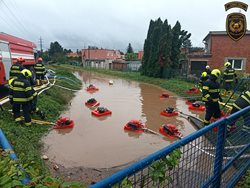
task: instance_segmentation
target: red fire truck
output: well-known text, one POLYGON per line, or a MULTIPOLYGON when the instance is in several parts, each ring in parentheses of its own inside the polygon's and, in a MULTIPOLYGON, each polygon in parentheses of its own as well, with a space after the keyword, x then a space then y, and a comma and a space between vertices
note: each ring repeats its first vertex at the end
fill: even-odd
POLYGON ((24 67, 25 66, 27 68, 33 66, 35 63, 35 58, 34 54, 35 52, 36 46, 34 43, 8 34, 0 32, 0 85, 1 85, 7 84, 7 82, 9 78, 9 73, 11 65, 16 63, 18 57, 21 57, 25 59, 24 67))

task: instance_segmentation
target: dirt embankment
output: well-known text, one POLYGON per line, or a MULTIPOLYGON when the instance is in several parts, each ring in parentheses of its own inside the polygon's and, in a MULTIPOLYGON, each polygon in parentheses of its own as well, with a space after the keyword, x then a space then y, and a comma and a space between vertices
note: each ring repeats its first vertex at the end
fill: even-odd
POLYGON ((53 175, 62 179, 65 181, 76 181, 85 183, 88 185, 92 184, 101 180, 124 168, 124 166, 120 167, 116 167, 107 169, 103 169, 87 168, 83 167, 65 168, 64 166, 60 165, 56 165, 55 163, 48 161, 46 162, 50 170, 53 175))

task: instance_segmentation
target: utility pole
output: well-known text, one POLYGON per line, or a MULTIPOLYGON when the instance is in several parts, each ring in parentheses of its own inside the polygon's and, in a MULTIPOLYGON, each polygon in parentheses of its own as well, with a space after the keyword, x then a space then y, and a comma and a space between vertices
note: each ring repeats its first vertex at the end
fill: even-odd
POLYGON ((43 51, 43 45, 42 47, 43 43, 42 45, 43 42, 41 37, 40 36, 39 42, 41 53, 42 55, 43 51))

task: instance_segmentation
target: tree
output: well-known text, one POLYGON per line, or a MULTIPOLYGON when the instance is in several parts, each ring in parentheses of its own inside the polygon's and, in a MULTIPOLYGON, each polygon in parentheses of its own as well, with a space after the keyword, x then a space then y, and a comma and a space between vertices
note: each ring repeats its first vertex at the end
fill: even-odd
POLYGON ((65 55, 69 53, 72 53, 72 50, 70 49, 64 49, 63 51, 65 55))
POLYGON ((183 42, 182 47, 184 48, 191 49, 192 48, 192 44, 190 39, 187 39, 187 40, 183 42))
POLYGON ((171 69, 177 69, 179 66, 180 53, 180 49, 182 45, 187 44, 191 34, 186 31, 181 30, 181 26, 178 20, 173 28, 169 25, 166 19, 163 24, 162 20, 159 18, 155 21, 151 20, 148 31, 147 36, 144 43, 144 54, 142 62, 141 70, 141 74, 154 77, 164 77, 164 71, 168 70, 173 76, 171 69))
POLYGON ((56 41, 53 44, 53 41, 50 45, 50 47, 48 51, 50 58, 50 60, 61 63, 64 63, 66 61, 66 57, 65 56, 63 47, 56 41))
POLYGON ((130 42, 127 48, 127 53, 134 53, 133 49, 131 45, 131 44, 130 42))
POLYGON ((49 52, 49 54, 51 57, 55 55, 53 54, 60 53, 58 54, 62 53, 63 55, 63 49, 61 45, 56 41, 53 43, 53 41, 50 45, 49 52))
POLYGON ((129 53, 125 54, 125 60, 128 61, 133 61, 137 60, 137 54, 135 53, 129 53))

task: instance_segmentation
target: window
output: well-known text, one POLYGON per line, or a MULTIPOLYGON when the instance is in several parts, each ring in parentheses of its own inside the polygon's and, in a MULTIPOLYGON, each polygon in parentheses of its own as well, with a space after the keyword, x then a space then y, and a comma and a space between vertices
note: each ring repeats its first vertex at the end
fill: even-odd
POLYGON ((232 69, 233 68, 236 70, 242 70, 243 68, 243 59, 228 59, 228 63, 229 61, 232 65, 232 69))

